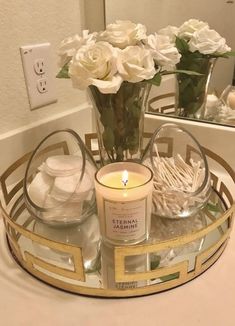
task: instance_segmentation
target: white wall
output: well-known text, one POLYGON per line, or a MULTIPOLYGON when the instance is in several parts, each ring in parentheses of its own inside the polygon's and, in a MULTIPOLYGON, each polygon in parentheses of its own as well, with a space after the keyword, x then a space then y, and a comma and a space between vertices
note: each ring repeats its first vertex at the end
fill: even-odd
POLYGON ((235 4, 227 4, 225 0, 166 0, 106 0, 106 18, 107 24, 117 19, 130 19, 136 22, 143 22, 147 27, 149 32, 153 32, 169 24, 172 25, 179 25, 189 18, 198 18, 208 22, 211 27, 215 28, 220 33, 226 36, 233 36, 233 21, 235 10, 235 4))
POLYGON ((50 105, 31 111, 29 106, 25 84, 19 48, 22 45, 46 42, 50 42, 53 61, 53 71, 55 76, 58 70, 57 64, 58 60, 56 52, 59 44, 61 40, 70 35, 78 33, 85 27, 84 6, 84 0, 69 0, 65 1, 51 0, 0 0, 0 62, 1 66, 0 71, 0 174, 13 162, 27 152, 33 149, 44 136, 57 129, 67 128, 71 128, 78 132, 82 138, 85 133, 92 131, 92 120, 91 111, 87 102, 87 97, 85 92, 73 89, 70 80, 60 80, 55 78, 55 85, 58 99, 57 103, 50 105))
POLYGON ((91 32, 103 30, 105 25, 105 16, 104 12, 105 8, 105 1, 103 0, 84 0, 84 8, 85 20, 86 28, 91 32))
MULTIPOLYGON (((180 26, 182 23, 190 18, 197 18, 204 21, 208 21, 209 25, 227 39, 227 43, 235 50, 235 35, 234 37, 235 25, 234 19, 235 15, 235 4, 230 4, 225 0, 106 0, 106 22, 109 23, 113 22, 117 19, 126 19, 145 24, 149 33, 155 32, 161 28, 170 25, 180 26)), ((216 88, 219 93, 232 81, 234 63, 234 59, 232 58, 228 60, 221 59, 217 62, 212 82, 212 88, 216 88)))
POLYGON ((51 0, 1 0, 0 17, 0 60, 1 64, 0 83, 0 136, 9 131, 11 131, 39 120, 51 117, 55 114, 61 113, 78 105, 85 101, 85 93, 73 89, 69 80, 61 80, 55 79, 55 85, 57 93, 58 102, 53 104, 30 112, 19 50, 20 45, 41 43, 42 42, 50 42, 52 46, 53 66, 53 71, 55 75, 58 70, 57 63, 58 59, 56 53, 59 44, 62 39, 70 35, 81 31, 83 20, 82 2, 78 0, 69 0, 65 1, 51 0))

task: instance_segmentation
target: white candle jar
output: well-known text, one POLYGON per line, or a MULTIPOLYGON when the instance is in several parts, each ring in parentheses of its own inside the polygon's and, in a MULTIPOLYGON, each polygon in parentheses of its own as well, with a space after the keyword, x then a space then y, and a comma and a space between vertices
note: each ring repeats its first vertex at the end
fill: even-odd
POLYGON ((138 163, 128 162, 121 162, 107 165, 98 170, 95 175, 95 185, 97 206, 101 232, 103 240, 109 243, 117 245, 126 245, 139 243, 149 238, 151 219, 152 192, 153 184, 153 172, 147 167, 138 163), (128 172, 128 181, 122 182, 123 171, 128 172))

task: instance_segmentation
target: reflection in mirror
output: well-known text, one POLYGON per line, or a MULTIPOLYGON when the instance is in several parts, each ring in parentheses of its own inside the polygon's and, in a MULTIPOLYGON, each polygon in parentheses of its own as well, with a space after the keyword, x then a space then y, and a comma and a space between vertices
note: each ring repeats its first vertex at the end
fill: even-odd
MULTIPOLYGON (((115 247, 99 241, 99 233, 96 226, 98 222, 96 214, 92 215, 82 224, 73 227, 59 228, 52 227, 34 218, 25 207, 22 197, 17 200, 10 218, 19 226, 30 233, 23 234, 19 233, 14 239, 14 231, 11 235, 21 250, 34 260, 34 265, 26 265, 26 269, 45 282, 74 293, 83 293, 82 288, 89 289, 88 294, 99 296, 100 292, 96 292, 96 289, 107 290, 106 297, 114 290, 145 288, 148 294, 147 288, 155 284, 160 284, 173 279, 178 279, 177 285, 181 285, 181 278, 178 271, 170 275, 169 268, 178 268, 178 264, 187 261, 187 273, 193 272, 200 256, 212 248, 217 248, 216 244, 224 238, 230 226, 228 218, 217 227, 210 230, 203 237, 192 240, 188 243, 174 245, 174 239, 204 230, 214 222, 221 219, 227 208, 224 203, 223 197, 217 192, 213 191, 205 208, 197 214, 186 219, 176 219, 172 221, 153 215, 149 245, 159 245, 159 241, 173 241, 168 248, 155 250, 148 254, 141 248, 137 251, 138 246, 131 247, 134 253, 125 255, 124 266, 125 274, 133 279, 133 274, 141 277, 136 280, 115 281, 115 272, 118 266, 115 257, 115 247), (74 274, 75 265, 74 252, 70 252, 74 246, 82 249, 83 258, 82 262, 82 268, 76 260, 77 270, 74 274), (154 278, 150 275, 160 267, 162 276, 154 278), (85 273, 85 279, 81 280, 77 274, 82 269, 85 273), (40 261, 43 267, 40 268, 40 261), (43 240, 38 240, 38 236, 43 240), (91 232, 90 225, 93 231, 91 232)), ((21 265, 23 261, 22 257, 16 262, 21 265)), ((17 257, 10 247, 11 252, 15 258, 17 257)), ((209 256, 208 261, 215 255, 209 256)), ((14 242, 10 241, 12 247, 14 242)), ((125 246, 119 248, 125 249, 125 246)))
MULTIPOLYGON (((234 51, 235 47, 235 40, 233 36, 235 7, 234 1, 218 0, 220 1, 208 0, 200 0, 196 1, 190 0, 176 0, 173 2, 169 0, 138 0, 134 1, 128 0, 104 0, 106 25, 113 22, 118 19, 125 20, 129 20, 146 25, 148 34, 153 33, 169 25, 173 25, 178 27, 191 18, 195 18, 207 22, 211 28, 217 31, 222 37, 226 38, 227 43, 234 51), (222 20, 221 17, 227 17, 222 20)), ((206 109, 204 113, 197 116, 193 116, 193 118, 202 119, 208 122, 217 123, 235 126, 235 111, 233 106, 227 101, 228 95, 232 97, 233 93, 229 94, 228 90, 234 90, 230 87, 234 82, 234 57, 228 58, 218 58, 214 67, 209 85, 206 109)), ((166 75, 162 81, 160 87, 153 86, 151 91, 147 111, 155 114, 159 114, 175 116, 180 116, 176 110, 176 95, 177 91, 175 75, 166 75)))

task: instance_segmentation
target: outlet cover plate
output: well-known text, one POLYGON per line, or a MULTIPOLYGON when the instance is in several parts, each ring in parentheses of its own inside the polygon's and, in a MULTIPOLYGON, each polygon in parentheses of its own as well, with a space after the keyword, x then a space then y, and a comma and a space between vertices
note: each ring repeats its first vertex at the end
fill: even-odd
POLYGON ((20 50, 26 85, 30 106, 31 110, 53 103, 57 101, 55 90, 55 77, 52 71, 52 61, 50 51, 50 43, 44 43, 38 44, 21 46, 20 50), (39 92, 37 85, 40 78, 46 79, 47 88, 45 92, 39 92), (42 74, 36 73, 35 69, 35 65, 38 61, 43 62, 44 68, 42 74))

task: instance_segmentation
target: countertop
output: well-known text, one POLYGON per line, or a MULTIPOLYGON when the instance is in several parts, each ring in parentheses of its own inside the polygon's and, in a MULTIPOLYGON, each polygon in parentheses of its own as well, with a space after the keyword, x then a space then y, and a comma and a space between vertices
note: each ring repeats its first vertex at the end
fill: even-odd
POLYGON ((0 325, 5 326, 27 326, 31 325, 38 326, 66 326, 97 326, 101 325, 114 326, 135 326, 148 324, 148 326, 202 325, 207 326, 235 326, 235 282, 234 278, 235 262, 235 230, 232 231, 230 240, 225 251, 216 263, 202 275, 190 282, 177 288, 161 293, 144 297, 125 299, 108 299, 94 298, 71 294, 53 288, 34 278, 18 266, 9 253, 4 232, 3 222, 0 218, 0 325))

